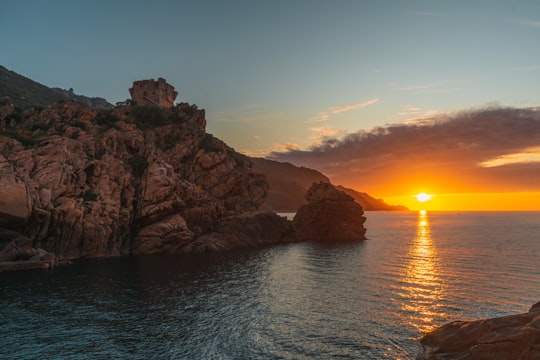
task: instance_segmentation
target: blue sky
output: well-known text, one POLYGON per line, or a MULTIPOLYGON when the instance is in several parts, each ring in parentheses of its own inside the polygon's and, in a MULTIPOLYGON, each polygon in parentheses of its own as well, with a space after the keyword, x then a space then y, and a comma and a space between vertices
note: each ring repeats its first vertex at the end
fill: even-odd
POLYGON ((0 65, 49 86, 74 89, 77 94, 104 97, 112 103, 129 98, 128 89, 134 80, 164 77, 179 90, 178 101, 187 101, 207 110, 207 131, 221 138, 237 150, 254 155, 264 155, 280 149, 307 149, 327 136, 340 138, 360 130, 368 131, 376 127, 496 104, 514 107, 539 106, 540 82, 540 1, 528 1, 383 1, 162 1, 52 1, 2 0, 0 15, 0 65))

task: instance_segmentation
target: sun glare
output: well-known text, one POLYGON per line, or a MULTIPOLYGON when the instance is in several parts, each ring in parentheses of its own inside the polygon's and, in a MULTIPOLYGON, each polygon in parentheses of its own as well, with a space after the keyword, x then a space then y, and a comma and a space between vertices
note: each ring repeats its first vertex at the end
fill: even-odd
POLYGON ((415 196, 418 201, 423 202, 429 201, 432 197, 433 196, 423 192, 421 193, 420 193, 415 196))

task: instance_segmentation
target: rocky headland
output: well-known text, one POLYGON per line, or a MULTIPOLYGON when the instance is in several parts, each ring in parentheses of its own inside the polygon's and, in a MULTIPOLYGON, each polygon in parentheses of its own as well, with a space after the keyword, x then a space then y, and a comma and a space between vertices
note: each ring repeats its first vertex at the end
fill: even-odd
MULTIPOLYGON (((55 262, 84 258, 107 257, 143 254, 201 252, 272 243, 296 241, 309 238, 303 235, 297 236, 293 223, 275 213, 262 210, 269 187, 264 175, 254 172, 251 160, 206 132, 205 111, 184 102, 170 109, 159 107, 122 105, 109 110, 97 110, 72 101, 61 101, 45 107, 21 109, 11 104, 0 105, 0 262, 33 262, 43 267, 53 266, 55 262)), ((338 207, 329 208, 339 217, 344 217, 338 207)), ((320 190, 311 190, 310 198, 317 198, 320 190)), ((363 236, 363 231, 350 228, 353 233, 363 236)), ((340 231, 338 224, 327 231, 340 231)))
POLYGON ((526 313, 473 321, 455 321, 445 325, 425 335, 420 341, 425 350, 420 359, 445 360, 455 359, 464 360, 470 359, 484 360, 505 360, 514 359, 531 360, 540 358, 540 302, 532 306, 530 310, 526 313))
POLYGON ((2 106, 0 111, 0 226, 13 234, 3 237, 1 260, 9 260, 7 243, 18 249, 13 241, 21 237, 29 238, 33 248, 55 253, 58 259, 118 256, 130 254, 173 253, 192 250, 192 244, 204 234, 214 231, 223 219, 260 209, 268 190, 264 176, 253 172, 250 160, 205 131, 205 112, 185 103, 173 108, 119 106, 111 110, 97 111, 75 102, 60 102, 47 107, 22 111, 10 104, 2 106))

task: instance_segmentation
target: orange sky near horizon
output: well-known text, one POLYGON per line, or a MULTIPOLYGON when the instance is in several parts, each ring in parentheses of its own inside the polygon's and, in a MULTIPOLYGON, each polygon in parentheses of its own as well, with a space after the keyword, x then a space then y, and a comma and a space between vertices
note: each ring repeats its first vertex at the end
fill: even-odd
POLYGON ((438 194, 427 192, 433 197, 425 202, 421 202, 416 199, 415 194, 400 196, 396 196, 382 197, 387 203, 395 205, 403 205, 407 207, 412 211, 424 210, 431 211, 540 211, 540 192, 505 192, 483 193, 454 193, 438 194))

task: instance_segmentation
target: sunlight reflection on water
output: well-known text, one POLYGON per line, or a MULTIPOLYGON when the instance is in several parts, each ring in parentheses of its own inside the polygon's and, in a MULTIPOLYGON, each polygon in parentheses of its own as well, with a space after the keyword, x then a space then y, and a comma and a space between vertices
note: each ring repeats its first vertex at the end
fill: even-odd
POLYGON ((402 275, 403 279, 403 284, 401 288, 401 295, 405 300, 402 304, 402 308, 407 316, 407 322, 421 333, 425 333, 433 329, 434 325, 434 318, 437 316, 446 316, 441 311, 441 301, 445 298, 446 291, 444 283, 440 273, 440 261, 436 247, 431 236, 431 230, 428 215, 426 211, 420 211, 418 217, 416 230, 416 234, 408 250, 408 255, 409 261, 402 275))

